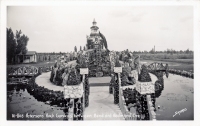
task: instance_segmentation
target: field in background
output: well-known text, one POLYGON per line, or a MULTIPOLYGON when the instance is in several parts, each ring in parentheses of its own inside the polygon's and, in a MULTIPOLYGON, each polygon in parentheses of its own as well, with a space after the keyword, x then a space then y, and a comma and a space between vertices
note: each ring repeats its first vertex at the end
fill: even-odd
POLYGON ((22 64, 17 64, 11 65, 7 65, 7 68, 13 67, 13 68, 17 67, 26 66, 37 66, 35 67, 44 66, 51 66, 55 64, 55 61, 43 61, 45 62, 32 63, 28 63, 24 64, 26 63, 22 64))
POLYGON ((174 54, 161 53, 151 54, 147 53, 149 54, 139 54, 140 56, 141 62, 145 63, 150 64, 154 62, 162 63, 166 63, 168 64, 170 69, 184 70, 186 71, 193 72, 194 70, 194 64, 193 53, 188 53, 190 54, 185 53, 181 54, 180 53, 174 54))
POLYGON ((172 59, 170 60, 177 59, 193 59, 193 53, 188 53, 190 54, 185 53, 181 54, 181 53, 172 54, 162 53, 151 54, 149 53, 145 54, 141 53, 142 54, 139 54, 141 59, 148 60, 146 59, 151 60, 155 60, 160 59, 158 60, 165 59, 172 59))
POLYGON ((175 59, 177 60, 168 59, 162 60, 164 59, 158 60, 158 59, 156 60, 141 60, 142 63, 150 64, 155 62, 162 63, 167 63, 169 65, 169 69, 186 70, 184 71, 193 72, 194 70, 194 66, 193 59, 175 59))

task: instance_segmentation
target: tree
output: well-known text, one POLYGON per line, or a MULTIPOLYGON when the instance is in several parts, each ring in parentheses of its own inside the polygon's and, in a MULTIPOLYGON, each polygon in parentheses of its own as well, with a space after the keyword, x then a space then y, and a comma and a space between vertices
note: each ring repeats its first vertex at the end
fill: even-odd
POLYGON ((80 45, 80 51, 82 51, 82 47, 80 45))
POLYGON ((148 52, 152 54, 154 53, 154 49, 153 48, 148 52))
POLYGON ((168 54, 172 51, 170 49, 167 49, 167 54, 168 54))
POLYGON ((77 47, 75 45, 74 50, 76 53, 77 51, 77 47))
POLYGON ((127 49, 125 51, 127 55, 129 52, 129 50, 127 49))
POLYGON ((15 55, 16 51, 16 47, 17 45, 14 34, 11 28, 8 29, 7 27, 7 63, 11 63, 15 55))
POLYGON ((25 35, 24 34, 22 35, 21 29, 20 31, 16 31, 17 46, 16 50, 16 54, 23 53, 21 54, 26 54, 27 52, 27 47, 26 47, 29 40, 29 38, 25 35))
POLYGON ((186 51, 185 49, 185 53, 188 54, 190 54, 188 53, 190 52, 188 48, 186 51))

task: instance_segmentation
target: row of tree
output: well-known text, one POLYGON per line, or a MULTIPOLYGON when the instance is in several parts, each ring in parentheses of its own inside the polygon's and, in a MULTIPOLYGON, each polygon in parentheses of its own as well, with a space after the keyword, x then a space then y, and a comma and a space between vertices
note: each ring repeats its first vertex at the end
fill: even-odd
POLYGON ((121 52, 128 53, 130 53, 128 52, 135 54, 156 54, 160 53, 169 54, 193 54, 193 51, 188 49, 186 50, 180 50, 180 51, 172 49, 168 49, 163 51, 156 51, 153 49, 149 51, 130 51, 127 49, 121 52))
MULTIPOLYGON (((76 53, 77 51, 77 47, 75 45, 74 50, 76 53)), ((78 51, 82 51, 82 46, 80 46, 80 50, 78 51)), ((86 50, 86 47, 84 45, 83 50, 86 50)))
POLYGON ((26 35, 22 34, 22 31, 20 30, 15 32, 17 33, 14 34, 11 28, 7 28, 7 63, 12 63, 16 54, 21 54, 19 53, 26 54, 28 50, 27 51, 27 46, 29 39, 26 35))

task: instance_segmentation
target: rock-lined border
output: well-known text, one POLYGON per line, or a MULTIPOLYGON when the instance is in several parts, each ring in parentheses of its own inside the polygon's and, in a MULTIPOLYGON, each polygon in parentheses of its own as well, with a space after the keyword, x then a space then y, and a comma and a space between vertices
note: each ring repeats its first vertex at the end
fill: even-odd
POLYGON ((67 100, 68 102, 69 100, 70 99, 66 100, 64 98, 63 92, 59 91, 56 91, 50 90, 46 88, 39 86, 38 85, 35 81, 35 78, 40 75, 40 74, 36 76, 31 78, 32 79, 28 82, 27 86, 27 90, 29 94, 33 95, 33 97, 39 101, 44 102, 47 104, 52 105, 57 105, 59 107, 64 107, 64 104, 67 104, 67 100))
MULTIPOLYGON (((119 93, 119 106, 122 113, 126 121, 127 120, 137 120, 137 116, 136 113, 131 113, 128 109, 126 105, 125 99, 123 93, 123 88, 120 88, 119 93)), ((129 108, 132 109, 132 108, 135 109, 133 107, 129 108)))
POLYGON ((147 95, 147 102, 148 108, 150 119, 151 120, 156 120, 156 114, 154 110, 155 109, 151 100, 151 96, 149 95, 147 95))
POLYGON ((178 75, 190 78, 194 79, 194 73, 185 71, 184 70, 180 70, 171 69, 167 70, 170 72, 169 73, 178 75))

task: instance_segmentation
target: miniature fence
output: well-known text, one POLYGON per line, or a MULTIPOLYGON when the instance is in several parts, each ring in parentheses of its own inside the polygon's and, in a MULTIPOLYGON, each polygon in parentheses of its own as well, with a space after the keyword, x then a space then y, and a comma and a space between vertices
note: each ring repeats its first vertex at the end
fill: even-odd
POLYGON ((8 75, 9 76, 34 76, 38 74, 39 73, 39 69, 37 67, 31 66, 26 66, 22 67, 16 68, 12 70, 11 71, 8 75))
POLYGON ((8 74, 9 77, 15 77, 24 76, 28 76, 32 77, 30 76, 35 76, 43 72, 48 72, 52 70, 52 66, 44 66, 40 67, 30 66, 23 66, 25 67, 20 67, 12 69, 8 74))

